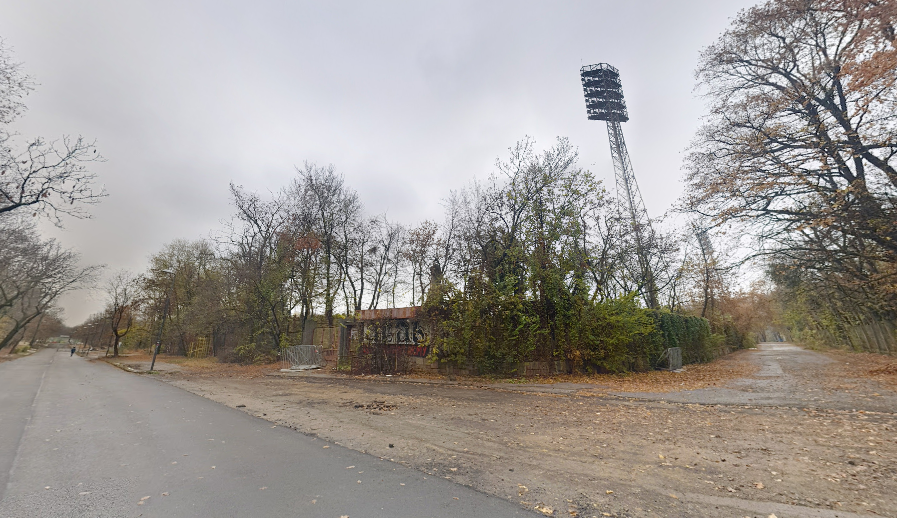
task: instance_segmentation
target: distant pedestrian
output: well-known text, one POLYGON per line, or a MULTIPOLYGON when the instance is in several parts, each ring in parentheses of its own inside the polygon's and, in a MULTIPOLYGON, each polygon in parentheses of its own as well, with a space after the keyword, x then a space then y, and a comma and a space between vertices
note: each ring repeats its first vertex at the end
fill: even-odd
POLYGON ((76 350, 76 347, 73 346, 70 351, 70 357, 71 357, 75 354, 76 350))

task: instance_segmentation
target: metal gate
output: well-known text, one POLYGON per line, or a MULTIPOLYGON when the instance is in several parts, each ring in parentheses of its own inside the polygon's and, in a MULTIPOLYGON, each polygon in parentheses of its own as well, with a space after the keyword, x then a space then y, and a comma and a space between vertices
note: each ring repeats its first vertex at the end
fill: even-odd
POLYGON ((282 358, 282 368, 285 370, 304 370, 320 368, 325 365, 321 347, 313 345, 297 345, 288 347, 282 350, 281 354, 282 358))
POLYGON ((664 369, 672 371, 682 369, 682 357, 681 348, 676 347, 674 348, 668 348, 663 352, 658 360, 658 368, 664 369))

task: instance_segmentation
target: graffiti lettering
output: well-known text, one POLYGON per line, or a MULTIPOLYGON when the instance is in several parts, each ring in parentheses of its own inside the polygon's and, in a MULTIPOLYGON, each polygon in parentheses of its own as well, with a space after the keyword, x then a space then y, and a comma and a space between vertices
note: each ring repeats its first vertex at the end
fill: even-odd
POLYGON ((367 322, 364 324, 363 339, 363 343, 368 344, 401 345, 413 345, 417 346, 427 342, 428 336, 427 330, 418 322, 414 321, 400 320, 392 320, 394 321, 376 322, 367 322))

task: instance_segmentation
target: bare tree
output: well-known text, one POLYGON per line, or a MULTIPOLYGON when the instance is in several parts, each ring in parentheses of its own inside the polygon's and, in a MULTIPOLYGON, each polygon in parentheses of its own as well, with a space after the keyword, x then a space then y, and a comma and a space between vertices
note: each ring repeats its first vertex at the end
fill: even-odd
POLYGON ((0 39, 0 125, 9 124, 21 115, 25 110, 24 98, 33 88, 34 83, 32 78, 24 74, 21 69, 21 64, 12 60, 10 52, 4 40, 0 39))
POLYGON ((138 281, 131 273, 121 270, 114 273, 105 286, 107 298, 107 314, 112 335, 113 356, 118 358, 121 339, 130 332, 134 324, 135 315, 139 301, 138 296, 138 281))
POLYGON ((401 267, 401 249, 404 242, 404 227, 396 223, 389 222, 385 215, 377 219, 376 232, 373 236, 372 244, 369 249, 371 266, 369 270, 369 281, 371 285, 371 294, 368 309, 373 309, 378 307, 381 299, 385 294, 389 300, 388 294, 394 294, 398 278, 398 272, 401 267))
POLYGON ((379 218, 360 218, 353 221, 345 221, 340 230, 340 247, 338 248, 337 259, 343 272, 343 293, 347 309, 347 314, 361 310, 366 286, 373 260, 371 256, 376 252, 376 247, 372 243, 376 236, 381 231, 379 218))
POLYGON ((2 261, 7 267, 0 266, 0 284, 2 288, 4 308, 0 312, 0 317, 4 318, 8 324, 0 336, 0 350, 14 343, 14 339, 33 321, 49 310, 62 294, 85 287, 94 281, 100 267, 78 267, 78 255, 72 251, 63 248, 53 240, 42 241, 32 235, 27 247, 16 247, 20 251, 24 251, 26 255, 17 257, 9 253, 2 261))
POLYGON ((426 296, 430 283, 430 268, 439 244, 437 238, 439 226, 431 221, 424 221, 418 226, 409 230, 407 235, 405 256, 411 267, 412 305, 421 304, 426 300, 426 296))
POLYGON ((347 256, 345 237, 361 215, 361 205, 356 192, 344 184, 344 178, 336 173, 332 165, 321 167, 306 162, 303 169, 298 170, 299 176, 294 182, 291 189, 292 195, 308 208, 313 217, 313 230, 321 245, 321 262, 319 273, 322 278, 320 289, 324 307, 324 316, 329 325, 333 325, 334 305, 338 294, 343 288, 345 271, 339 258, 347 256))
POLYGON ((103 160, 92 143, 79 136, 74 138, 66 136, 57 141, 48 141, 40 137, 29 140, 23 144, 18 142, 17 135, 10 132, 6 127, 25 111, 23 99, 33 88, 33 80, 21 72, 21 66, 10 58, 8 50, 0 39, 0 214, 24 209, 35 215, 49 216, 57 225, 61 223, 61 216, 88 217, 82 205, 95 203, 105 196, 104 190, 94 188, 95 175, 86 168, 91 163, 103 160))
POLYGON ((266 201, 254 193, 248 193, 231 184, 233 202, 237 210, 237 224, 229 230, 229 249, 225 257, 240 294, 236 301, 246 312, 252 336, 265 336, 271 350, 276 350, 285 342, 290 331, 290 314, 296 303, 289 281, 295 252, 295 241, 290 237, 288 225, 290 218, 289 204, 285 193, 281 192, 266 201))

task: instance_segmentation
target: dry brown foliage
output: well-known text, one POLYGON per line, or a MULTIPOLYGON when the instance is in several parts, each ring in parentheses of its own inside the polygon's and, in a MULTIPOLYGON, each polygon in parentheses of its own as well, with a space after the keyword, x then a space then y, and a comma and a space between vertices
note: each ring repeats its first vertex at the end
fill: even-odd
MULTIPOLYGON (((212 357, 206 358, 188 358, 183 356, 167 355, 158 355, 156 361, 157 369, 164 373, 164 369, 159 369, 160 364, 176 365, 181 372, 199 376, 220 377, 230 377, 248 379, 260 377, 279 370, 282 366, 279 362, 267 364, 247 365, 219 362, 217 358, 212 357)), ((152 355, 145 352, 129 353, 119 358, 120 362, 126 365, 136 363, 149 363, 152 359, 152 355)))
POLYGON ((647 392, 662 393, 683 390, 692 390, 713 387, 722 387, 732 380, 752 376, 759 367, 744 357, 745 351, 739 351, 711 363, 686 365, 681 372, 654 371, 624 375, 603 375, 584 377, 583 382, 596 384, 616 392, 647 392))
POLYGON ((857 353, 842 351, 831 351, 824 353, 836 361, 829 368, 829 375, 835 379, 847 379, 854 378, 874 380, 889 388, 897 389, 897 358, 873 353, 857 353))

